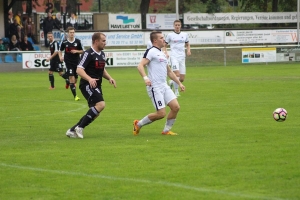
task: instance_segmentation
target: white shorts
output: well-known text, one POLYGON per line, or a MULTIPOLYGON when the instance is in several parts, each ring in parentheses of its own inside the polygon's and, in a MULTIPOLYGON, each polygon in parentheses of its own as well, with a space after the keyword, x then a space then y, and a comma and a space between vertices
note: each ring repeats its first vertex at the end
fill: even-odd
POLYGON ((172 71, 179 71, 181 75, 182 74, 186 74, 185 58, 186 57, 182 57, 180 58, 171 56, 170 58, 171 66, 172 71))
POLYGON ((146 86, 147 92, 152 102, 155 109, 158 110, 166 107, 167 104, 174 99, 176 99, 177 98, 171 88, 166 84, 163 85, 159 87, 146 86))

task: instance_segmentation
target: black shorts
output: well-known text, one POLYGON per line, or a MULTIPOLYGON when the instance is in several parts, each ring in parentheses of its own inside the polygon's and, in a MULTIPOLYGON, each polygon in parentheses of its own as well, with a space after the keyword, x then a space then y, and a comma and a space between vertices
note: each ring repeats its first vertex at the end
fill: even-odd
POLYGON ((77 65, 71 64, 67 64, 66 62, 66 67, 67 71, 65 72, 67 72, 69 76, 75 76, 75 78, 78 78, 78 76, 76 72, 77 68, 77 65))
POLYGON ((105 101, 104 100, 101 87, 93 88, 90 87, 89 83, 84 84, 80 85, 80 89, 83 96, 84 96, 88 103, 89 107, 92 107, 96 105, 96 103, 103 101, 105 101))
POLYGON ((63 67, 61 62, 50 62, 50 67, 49 71, 58 72, 63 72, 63 67))

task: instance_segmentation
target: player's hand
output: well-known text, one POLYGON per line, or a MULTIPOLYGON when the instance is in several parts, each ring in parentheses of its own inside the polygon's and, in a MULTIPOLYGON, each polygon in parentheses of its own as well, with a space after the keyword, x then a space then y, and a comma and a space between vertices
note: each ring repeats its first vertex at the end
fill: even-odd
POLYGON ((185 86, 184 85, 180 83, 179 88, 180 86, 180 91, 185 91, 185 86))
POLYGON ((50 58, 47 58, 46 61, 49 62, 50 60, 50 58))
POLYGON ((191 52, 189 51, 187 51, 187 56, 190 56, 191 54, 191 52))
POLYGON ((148 79, 146 79, 145 82, 146 86, 151 86, 151 81, 148 79))
POLYGON ((70 52, 74 54, 77 53, 77 50, 71 50, 70 52))
POLYGON ((110 80, 109 78, 109 83, 113 85, 115 89, 117 87, 116 82, 115 80, 111 78, 110 80))
POLYGON ((100 79, 96 79, 92 78, 90 80, 89 78, 89 83, 92 88, 96 88, 97 86, 97 81, 100 79))
POLYGON ((63 56, 61 59, 60 57, 60 61, 63 62, 64 60, 63 56))

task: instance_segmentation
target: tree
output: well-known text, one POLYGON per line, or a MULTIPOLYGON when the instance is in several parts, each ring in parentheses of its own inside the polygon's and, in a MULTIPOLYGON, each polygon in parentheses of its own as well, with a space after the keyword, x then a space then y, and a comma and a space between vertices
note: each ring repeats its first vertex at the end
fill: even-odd
POLYGON ((145 29, 146 27, 146 14, 147 14, 149 10, 150 0, 141 0, 140 6, 140 10, 142 22, 141 22, 142 24, 142 28, 145 29))

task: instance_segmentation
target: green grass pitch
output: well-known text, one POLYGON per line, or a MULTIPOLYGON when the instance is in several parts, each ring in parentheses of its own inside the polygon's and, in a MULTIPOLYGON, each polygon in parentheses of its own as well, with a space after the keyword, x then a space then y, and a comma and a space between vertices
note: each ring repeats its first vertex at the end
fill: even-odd
POLYGON ((146 92, 144 84, 136 68, 106 68, 115 79, 118 86, 115 90, 106 80, 103 84, 103 92, 107 107, 94 122, 84 130, 84 139, 69 139, 64 134, 87 110, 87 104, 79 90, 77 90, 81 99, 78 103, 73 100, 70 90, 65 89, 63 80, 55 73, 55 90, 48 90, 49 85, 47 71, 32 72, 0 73, 1 90, 0 101, 0 167, 1 171, 0 186, 0 199, 22 200, 27 199, 70 199, 74 200, 91 199, 117 200, 122 199, 138 200, 145 199, 157 200, 192 199, 232 200, 249 199, 291 200, 300 199, 300 74, 299 64, 270 64, 266 65, 244 65, 228 67, 188 67, 185 85, 187 90, 178 98, 181 108, 173 130, 180 136, 162 136, 161 132, 165 122, 165 118, 142 128, 139 136, 132 136, 132 121, 143 117, 154 110, 146 92), (276 122, 272 117, 272 111, 279 107, 283 107, 289 112, 286 122, 276 122))

